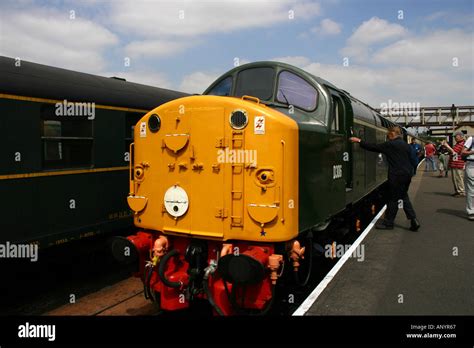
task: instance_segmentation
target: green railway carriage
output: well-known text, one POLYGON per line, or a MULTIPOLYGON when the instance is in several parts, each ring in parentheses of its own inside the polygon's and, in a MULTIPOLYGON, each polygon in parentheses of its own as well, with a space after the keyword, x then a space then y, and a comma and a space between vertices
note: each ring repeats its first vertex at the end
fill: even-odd
POLYGON ((237 67, 217 79, 204 93, 210 95, 233 96, 240 97, 247 95, 259 98, 261 102, 294 119, 298 125, 299 139, 298 160, 299 200, 299 231, 304 232, 313 229, 324 229, 335 215, 347 209, 378 188, 387 180, 387 165, 383 155, 367 152, 349 143, 348 138, 352 136, 359 136, 370 142, 385 142, 387 128, 394 124, 369 106, 325 80, 296 67, 278 62, 257 62, 237 67))
POLYGON ((122 79, 101 77, 12 59, 0 56, 0 180, 1 204, 0 243, 36 242, 43 248, 73 240, 132 226, 132 217, 125 198, 128 192, 128 178, 129 146, 133 139, 133 128, 138 120, 149 110, 161 104, 186 95, 178 92, 127 82, 122 79))

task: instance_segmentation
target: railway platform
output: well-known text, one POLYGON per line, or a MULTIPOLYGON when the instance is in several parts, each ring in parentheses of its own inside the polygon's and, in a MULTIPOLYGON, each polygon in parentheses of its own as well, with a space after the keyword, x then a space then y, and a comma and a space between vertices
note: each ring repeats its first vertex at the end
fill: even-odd
POLYGON ((465 198, 452 198, 453 186, 451 178, 438 178, 432 173, 422 171, 420 166, 417 174, 413 179, 409 194, 421 224, 420 230, 416 232, 409 231, 409 222, 401 210, 397 216, 395 230, 378 230, 371 224, 364 233, 368 233, 358 246, 364 251, 364 258, 347 256, 345 263, 340 261, 294 313, 293 316, 310 315, 474 315, 474 278, 472 274, 474 267, 474 222, 467 220, 465 209, 465 198))

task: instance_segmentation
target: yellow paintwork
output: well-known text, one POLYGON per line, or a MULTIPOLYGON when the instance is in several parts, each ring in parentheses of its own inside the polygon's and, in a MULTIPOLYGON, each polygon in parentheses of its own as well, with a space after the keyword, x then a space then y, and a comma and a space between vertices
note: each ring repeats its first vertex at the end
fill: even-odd
MULTIPOLYGON (((142 210, 135 216, 135 226, 171 234, 184 235, 221 240, 237 239, 264 242, 287 241, 297 236, 298 230, 298 130, 297 123, 286 115, 255 101, 229 97, 207 96, 191 96, 166 103, 151 111, 140 120, 135 128, 133 151, 134 165, 144 169, 142 180, 130 180, 131 196, 145 197, 139 201, 147 200, 142 210), (188 195, 189 207, 184 215, 175 218, 167 212, 164 206, 164 194, 173 184, 182 187, 188 195), (231 112, 238 109, 247 111, 248 124, 243 130, 234 130, 229 123, 231 112), (148 117, 157 113, 161 120, 161 129, 153 134, 147 127, 148 117), (254 120, 255 116, 265 116, 265 134, 254 134, 254 120), (266 174, 266 180, 261 179, 262 172, 266 174), (257 150, 244 152, 238 150, 257 150), (244 163, 229 163, 239 161, 244 163)), ((135 198, 130 199, 132 210, 139 211, 141 207, 136 205, 135 198)))
POLYGON ((133 211, 137 213, 140 212, 146 207, 148 199, 146 197, 136 196, 128 196, 127 199, 128 204, 133 211))

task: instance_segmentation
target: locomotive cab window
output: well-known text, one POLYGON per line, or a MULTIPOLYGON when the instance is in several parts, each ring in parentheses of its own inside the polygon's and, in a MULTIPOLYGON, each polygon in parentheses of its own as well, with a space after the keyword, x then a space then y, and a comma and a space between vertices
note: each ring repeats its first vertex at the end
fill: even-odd
POLYGON ((42 104, 41 111, 42 132, 41 136, 43 148, 43 154, 42 159, 44 169, 62 169, 80 167, 92 167, 93 121, 89 120, 87 116, 60 116, 56 115, 56 109, 54 104, 42 104))
POLYGON ((279 74, 277 101, 283 103, 288 104, 307 111, 313 111, 316 109, 318 96, 317 90, 310 84, 302 78, 288 71, 284 71, 279 74))
POLYGON ((259 98, 261 100, 266 101, 271 99, 273 95, 274 77, 275 73, 273 68, 263 67, 261 68, 250 68, 242 71, 238 73, 236 88, 235 92, 235 96, 240 97, 247 95, 259 98))
POLYGON ((221 81, 215 86, 212 89, 208 94, 209 95, 224 96, 228 96, 231 94, 232 84, 233 80, 231 75, 221 81))

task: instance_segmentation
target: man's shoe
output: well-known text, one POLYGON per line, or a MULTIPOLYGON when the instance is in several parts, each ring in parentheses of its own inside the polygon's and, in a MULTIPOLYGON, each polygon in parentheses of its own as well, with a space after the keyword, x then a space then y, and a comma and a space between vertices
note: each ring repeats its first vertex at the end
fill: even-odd
POLYGON ((411 219, 411 223, 410 228, 411 231, 417 231, 420 227, 421 226, 417 219, 415 218, 416 219, 411 219))
POLYGON ((474 214, 469 214, 468 217, 469 220, 474 221, 474 214))
POLYGON ((376 230, 377 229, 384 230, 393 230, 394 228, 394 226, 386 223, 387 222, 380 222, 375 225, 376 230))

